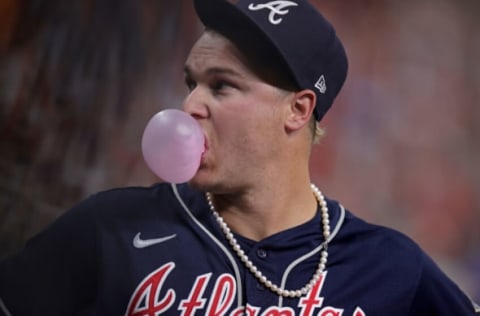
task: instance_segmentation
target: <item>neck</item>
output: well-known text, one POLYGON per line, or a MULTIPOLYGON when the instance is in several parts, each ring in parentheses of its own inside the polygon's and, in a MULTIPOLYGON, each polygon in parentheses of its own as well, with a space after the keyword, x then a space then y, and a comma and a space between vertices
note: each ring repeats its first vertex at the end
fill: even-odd
POLYGON ((304 181, 302 184, 285 186, 263 186, 263 189, 255 188, 257 189, 246 191, 241 194, 231 194, 213 195, 212 199, 216 209, 233 231, 247 238, 258 241, 279 232, 299 225, 306 222, 315 216, 317 208, 317 203, 311 189, 309 181, 304 181))

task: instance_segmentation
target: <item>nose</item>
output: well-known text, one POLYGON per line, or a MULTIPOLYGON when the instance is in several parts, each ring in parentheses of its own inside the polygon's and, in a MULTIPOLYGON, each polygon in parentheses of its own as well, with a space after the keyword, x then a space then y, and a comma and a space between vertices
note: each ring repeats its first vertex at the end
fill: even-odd
POLYGON ((204 118, 208 116, 207 98, 206 93, 202 91, 201 87, 197 86, 187 95, 183 103, 182 107, 184 111, 192 116, 197 119, 204 118))

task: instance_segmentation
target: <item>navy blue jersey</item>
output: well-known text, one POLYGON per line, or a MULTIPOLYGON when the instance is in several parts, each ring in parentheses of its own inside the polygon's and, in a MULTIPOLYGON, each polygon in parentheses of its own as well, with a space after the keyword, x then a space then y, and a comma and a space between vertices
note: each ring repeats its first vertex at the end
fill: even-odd
MULTIPOLYGON (((68 211, 41 233, 29 241, 21 252, 0 263, 0 310, 7 315, 125 315, 129 316, 180 315, 320 315, 324 316, 341 315, 355 316, 368 315, 476 315, 472 303, 417 245, 404 235, 390 229, 366 223, 345 210, 336 201, 328 200, 331 223, 332 238, 328 247, 329 256, 326 270, 317 284, 307 295, 299 298, 283 298, 264 288, 236 257, 211 213, 203 194, 185 185, 160 184, 149 188, 116 189, 94 195, 68 211)), ((238 235, 236 238, 255 265, 273 282, 288 289, 301 288, 309 281, 317 267, 323 239, 320 215, 316 215, 311 221, 256 242, 238 235)))

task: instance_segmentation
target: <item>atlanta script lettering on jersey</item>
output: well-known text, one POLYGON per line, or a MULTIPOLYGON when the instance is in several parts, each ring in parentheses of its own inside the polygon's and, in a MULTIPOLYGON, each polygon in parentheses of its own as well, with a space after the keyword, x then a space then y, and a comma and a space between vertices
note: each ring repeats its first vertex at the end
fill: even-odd
MULTIPOLYGON (((236 293, 236 282, 230 274, 223 274, 212 280, 212 273, 203 274, 196 278, 188 297, 177 300, 175 289, 164 289, 164 284, 169 275, 175 268, 175 262, 169 262, 151 273, 139 284, 131 298, 127 309, 126 316, 154 316, 177 310, 184 316, 200 315, 261 316, 295 316, 296 312, 291 307, 280 307, 272 306, 263 311, 260 307, 248 305, 234 308, 236 293), (207 297, 205 290, 210 282, 214 282, 213 292, 207 297)), ((300 298, 298 303, 299 311, 298 315, 307 316, 317 315, 322 316, 340 316, 344 315, 343 309, 323 305, 323 297, 319 296, 328 272, 325 271, 317 283, 305 297, 300 298)), ((352 316, 365 316, 365 312, 358 306, 352 316)))

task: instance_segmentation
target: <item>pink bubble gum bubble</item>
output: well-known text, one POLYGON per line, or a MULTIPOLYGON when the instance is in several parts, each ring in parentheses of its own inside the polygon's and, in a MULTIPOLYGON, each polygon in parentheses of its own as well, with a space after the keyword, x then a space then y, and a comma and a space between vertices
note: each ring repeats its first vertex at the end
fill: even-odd
POLYGON ((174 109, 169 109, 159 112, 150 119, 144 131, 142 139, 142 151, 145 161, 151 170, 162 180, 173 183, 181 183, 186 182, 193 178, 198 170, 204 148, 204 136, 201 128, 197 121, 190 115, 182 111, 174 109))

